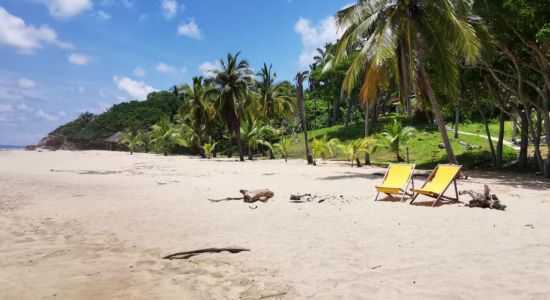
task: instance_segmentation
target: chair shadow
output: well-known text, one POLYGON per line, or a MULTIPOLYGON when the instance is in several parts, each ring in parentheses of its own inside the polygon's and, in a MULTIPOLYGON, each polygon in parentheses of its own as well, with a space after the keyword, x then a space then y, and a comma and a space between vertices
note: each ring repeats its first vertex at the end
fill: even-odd
POLYGON ((416 201, 410 205, 416 206, 433 207, 440 207, 446 205, 452 205, 459 204, 463 204, 463 202, 461 201, 455 201, 442 199, 434 206, 433 205, 436 200, 435 199, 431 200, 427 199, 429 200, 422 199, 422 201, 416 201))

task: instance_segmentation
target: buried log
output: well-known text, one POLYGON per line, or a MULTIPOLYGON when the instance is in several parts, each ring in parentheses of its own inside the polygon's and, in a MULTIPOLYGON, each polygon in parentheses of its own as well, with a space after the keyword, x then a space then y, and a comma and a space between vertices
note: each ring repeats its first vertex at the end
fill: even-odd
POLYGON ((219 199, 208 199, 209 201, 214 202, 228 201, 237 200, 244 200, 244 202, 249 203, 253 203, 257 201, 260 201, 265 202, 274 196, 274 193, 268 189, 264 189, 250 190, 241 189, 240 192, 243 196, 241 197, 230 197, 219 199))
POLYGON ((461 195, 469 195, 473 198, 464 206, 472 207, 491 208, 489 209, 506 210, 506 205, 501 204, 499 199, 495 194, 491 194, 490 188, 486 185, 484 185, 484 193, 475 192, 472 190, 465 190, 458 193, 461 195))
POLYGON ((188 259, 199 254, 208 253, 217 253, 224 252, 237 253, 245 251, 250 251, 250 249, 242 248, 207 248, 203 249, 193 250, 191 251, 179 252, 169 255, 163 257, 163 259, 169 259, 167 260, 178 259, 188 259))

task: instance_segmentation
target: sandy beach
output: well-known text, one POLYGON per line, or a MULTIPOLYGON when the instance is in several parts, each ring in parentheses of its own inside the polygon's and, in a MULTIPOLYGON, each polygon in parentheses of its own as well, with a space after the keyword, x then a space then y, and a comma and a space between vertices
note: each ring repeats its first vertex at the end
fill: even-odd
POLYGON ((469 180, 459 180, 459 189, 481 189, 487 183, 508 207, 506 211, 471 208, 458 204, 436 207, 385 201, 374 202, 376 184, 381 183, 380 168, 351 168, 343 162, 322 163, 316 167, 307 166, 303 161, 264 160, 240 163, 230 159, 205 160, 189 157, 95 151, 70 152, 0 151, 0 299, 488 299, 550 299, 550 184, 529 175, 471 171, 469 180), (239 195, 238 190, 243 189, 270 188, 276 196, 266 203, 249 204, 238 201, 212 203, 206 199, 239 195), (227 252, 198 255, 187 260, 166 260, 161 257, 172 253, 210 247, 244 247, 251 251, 232 254, 227 252), (323 202, 290 203, 290 193, 312 193, 337 197, 323 202))

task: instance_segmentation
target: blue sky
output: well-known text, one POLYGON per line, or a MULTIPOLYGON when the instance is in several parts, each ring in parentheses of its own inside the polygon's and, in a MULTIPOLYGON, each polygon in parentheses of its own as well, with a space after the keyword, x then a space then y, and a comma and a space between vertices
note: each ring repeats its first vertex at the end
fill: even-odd
POLYGON ((207 1, 196 0, 0 0, 0 144, 22 145, 35 143, 53 129, 87 111, 99 113, 117 102, 142 98, 150 91, 167 89, 174 84, 189 82, 192 76, 208 74, 208 70, 216 67, 216 61, 230 52, 242 51, 242 57, 247 59, 257 71, 264 62, 272 64, 280 80, 291 80, 298 70, 306 69, 316 48, 336 39, 339 33, 331 19, 335 12, 351 0, 230 0, 207 1))

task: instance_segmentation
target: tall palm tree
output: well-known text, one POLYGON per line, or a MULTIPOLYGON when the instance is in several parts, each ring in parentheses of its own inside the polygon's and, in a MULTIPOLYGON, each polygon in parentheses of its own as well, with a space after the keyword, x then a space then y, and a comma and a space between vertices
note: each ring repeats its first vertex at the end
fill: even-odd
POLYGON ((451 163, 457 163, 445 126, 441 111, 426 68, 428 62, 432 73, 441 85, 442 91, 454 99, 459 91, 457 85, 459 76, 458 65, 459 57, 463 57, 466 63, 473 64, 480 55, 480 43, 473 25, 479 18, 472 17, 471 0, 373 0, 369 1, 361 0, 355 4, 341 10, 336 14, 336 21, 339 27, 346 28, 337 46, 335 63, 347 57, 349 52, 359 50, 348 71, 345 82, 345 88, 349 91, 355 86, 359 77, 371 68, 393 67, 398 75, 401 96, 404 101, 409 100, 413 84, 417 84, 417 93, 421 90, 430 100, 448 157, 451 163))
POLYGON ((220 60, 221 70, 212 70, 213 75, 213 80, 219 93, 218 104, 218 110, 221 116, 227 123, 228 129, 236 140, 240 157, 240 161, 244 161, 243 149, 241 144, 240 129, 241 120, 244 114, 244 110, 251 97, 249 90, 251 85, 254 81, 254 73, 246 60, 239 60, 240 51, 234 55, 228 53, 226 61, 220 60))
POLYGON ((203 143, 203 137, 205 128, 214 117, 216 112, 214 105, 214 102, 217 92, 212 83, 204 80, 203 77, 192 77, 192 85, 186 84, 178 88, 183 95, 185 101, 183 105, 180 107, 178 112, 180 116, 191 120, 193 124, 193 128, 195 139, 195 143, 197 147, 201 147, 203 143))
POLYGON ((315 164, 313 157, 310 150, 309 145, 307 133, 307 125, 305 112, 304 97, 303 84, 304 80, 308 73, 305 72, 298 72, 295 78, 296 82, 296 94, 297 104, 300 112, 302 127, 304 134, 304 139, 306 151, 306 156, 308 164, 315 164))
POLYGON ((295 103, 293 97, 294 92, 292 85, 288 82, 284 82, 276 83, 277 74, 272 71, 272 65, 267 66, 265 63, 257 76, 261 78, 258 82, 258 86, 261 98, 261 107, 262 113, 270 122, 276 117, 281 116, 288 121, 291 117, 295 107, 295 103))

